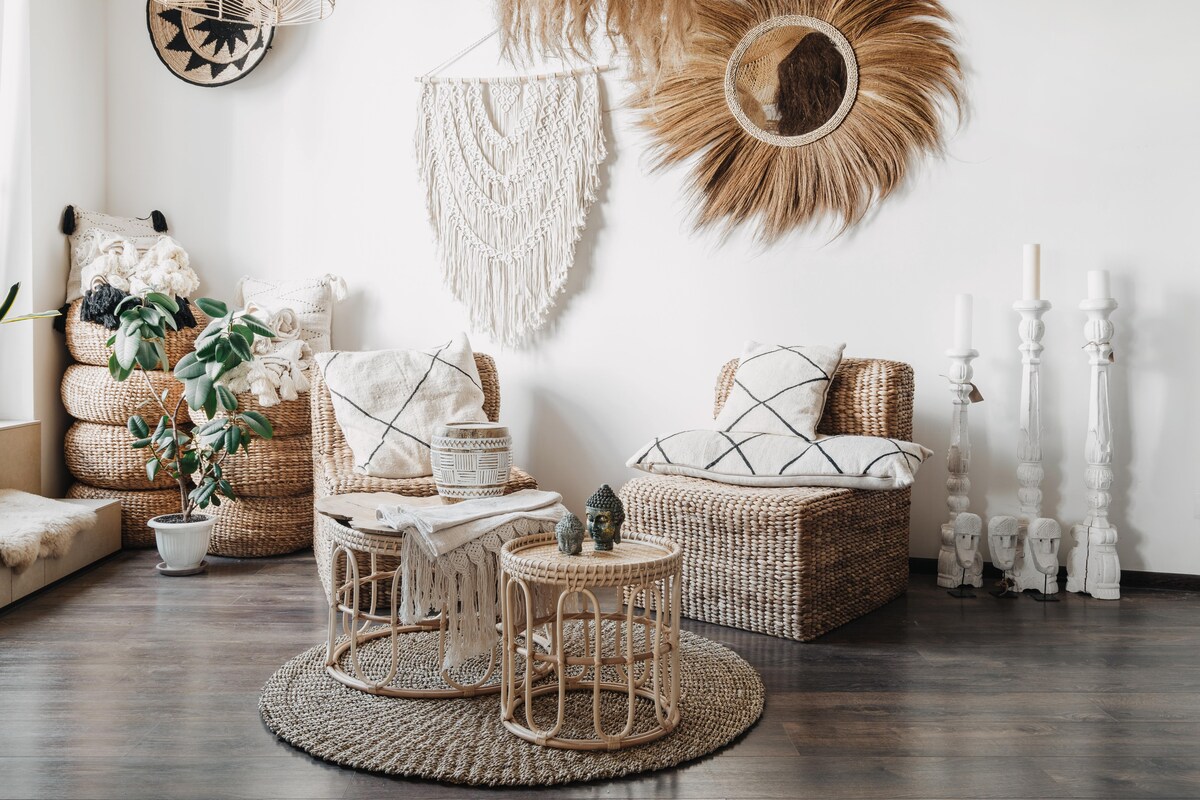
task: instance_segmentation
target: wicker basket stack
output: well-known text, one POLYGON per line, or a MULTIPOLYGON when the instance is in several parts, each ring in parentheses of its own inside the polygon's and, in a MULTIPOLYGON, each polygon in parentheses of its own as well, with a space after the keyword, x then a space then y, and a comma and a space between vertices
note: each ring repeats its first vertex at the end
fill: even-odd
MULTIPOLYGON (((152 481, 147 478, 142 453, 131 448, 126 422, 130 414, 141 413, 149 419, 156 418, 154 398, 167 390, 169 403, 177 400, 183 387, 166 372, 148 372, 149 386, 144 380, 112 381, 107 368, 109 353, 106 342, 113 332, 100 325, 79 320, 80 300, 71 304, 66 316, 66 340, 75 363, 66 370, 61 387, 62 400, 68 413, 76 420, 65 436, 65 461, 76 481, 67 491, 68 498, 117 499, 122 503, 122 545, 127 548, 154 547, 154 534, 145 524, 150 517, 179 511, 180 495, 168 477, 162 474, 152 481)), ((200 310, 192 308, 199 326, 170 333, 166 343, 168 357, 172 364, 192 349, 195 338, 208 321, 200 310)))
MULTIPOLYGON (((237 394, 239 409, 258 411, 266 416, 275 431, 271 440, 254 439, 248 451, 238 454, 224 462, 223 471, 233 485, 238 498, 237 502, 224 502, 216 511, 218 519, 210 538, 210 554, 237 557, 257 557, 284 554, 312 546, 313 537, 313 460, 309 394, 301 394, 297 400, 284 402, 268 408, 262 407, 251 393, 237 394)), ((193 421, 199 424, 208 420, 201 412, 192 412, 193 421)))

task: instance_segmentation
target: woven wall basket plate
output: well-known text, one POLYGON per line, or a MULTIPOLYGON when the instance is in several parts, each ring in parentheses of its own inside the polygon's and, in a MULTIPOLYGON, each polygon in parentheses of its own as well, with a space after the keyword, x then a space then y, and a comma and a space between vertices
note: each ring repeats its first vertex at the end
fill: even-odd
POLYGON ((176 76, 191 84, 208 87, 226 85, 241 79, 259 64, 269 48, 274 34, 272 26, 209 18, 184 9, 168 7, 154 0, 147 0, 147 23, 151 40, 162 63, 176 76))
MULTIPOLYGON (((654 743, 613 752, 563 750, 530 744, 503 729, 496 695, 440 701, 397 699, 366 694, 333 681, 324 671, 325 645, 312 648, 288 662, 268 680, 259 704, 263 720, 280 738, 318 758, 343 766, 393 775, 472 785, 503 786, 543 786, 620 777, 671 767, 712 752, 736 738, 756 721, 763 710, 764 686, 755 670, 731 650, 694 634, 682 632, 682 720, 675 732, 654 743)), ((437 660, 436 634, 410 634, 404 638, 399 674, 411 685, 427 674, 432 678, 437 660)), ((391 650, 385 637, 358 651, 369 674, 385 675, 391 650)), ((603 692, 601 710, 606 729, 619 730, 625 724, 626 697, 603 692)), ((592 724, 591 692, 571 692, 568 698, 568 716, 592 724)), ((550 697, 540 719, 551 719, 556 700, 550 697)), ((640 717, 654 714, 648 705, 639 709, 635 726, 647 722, 640 717)))

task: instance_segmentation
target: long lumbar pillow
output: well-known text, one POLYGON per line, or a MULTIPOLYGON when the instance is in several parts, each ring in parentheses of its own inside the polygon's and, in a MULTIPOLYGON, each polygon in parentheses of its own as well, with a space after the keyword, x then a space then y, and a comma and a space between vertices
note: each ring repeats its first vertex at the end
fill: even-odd
POLYGON ((326 352, 315 355, 332 398, 336 419, 354 456, 355 470, 361 473, 380 478, 407 478, 431 475, 430 442, 435 426, 450 422, 485 422, 484 397, 473 353, 465 334, 460 334, 446 344, 423 351, 326 352))
POLYGON ((839 435, 821 436, 808 440, 798 436, 734 431, 688 430, 653 439, 627 462, 627 466, 652 473, 693 476, 731 484, 766 487, 794 487, 805 486, 877 489, 896 489, 911 486, 920 466, 933 452, 918 444, 881 437, 839 435))

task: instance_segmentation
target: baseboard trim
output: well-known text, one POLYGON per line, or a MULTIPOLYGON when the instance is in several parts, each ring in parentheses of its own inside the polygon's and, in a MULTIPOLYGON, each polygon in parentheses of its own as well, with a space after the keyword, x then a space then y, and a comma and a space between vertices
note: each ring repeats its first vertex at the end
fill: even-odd
MULTIPOLYGON (((1164 589, 1200 592, 1200 575, 1195 575, 1141 571, 1121 570, 1121 586, 1131 588, 1164 589)), ((909 557, 910 573, 924 575, 937 575, 937 558, 909 557)), ((984 562, 984 579, 999 579, 1002 573, 989 562, 984 562)), ((1065 585, 1066 575, 1066 566, 1060 566, 1058 578, 1060 583, 1065 585)))

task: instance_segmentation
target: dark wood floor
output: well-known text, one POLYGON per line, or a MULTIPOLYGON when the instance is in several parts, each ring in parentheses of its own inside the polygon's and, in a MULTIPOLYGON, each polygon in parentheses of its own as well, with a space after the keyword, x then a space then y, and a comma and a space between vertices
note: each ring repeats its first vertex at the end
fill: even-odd
MULTIPOLYGON (((1200 594, 1132 590, 1118 603, 1068 596, 1060 603, 951 599, 925 576, 915 576, 906 597, 807 646, 692 622, 687 627, 732 646, 760 670, 769 689, 765 716, 746 736, 715 756, 676 770, 640 778, 525 793, 542 797, 833 798, 1081 798, 1200 797, 1200 594)), ((322 639, 325 613, 310 554, 263 561, 216 560, 207 576, 172 580, 155 575, 153 552, 127 553, 0 615, 0 797, 171 798, 281 798, 436 797, 514 794, 381 778, 322 764, 274 739, 256 714, 259 688, 280 663, 322 639)))

